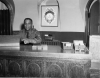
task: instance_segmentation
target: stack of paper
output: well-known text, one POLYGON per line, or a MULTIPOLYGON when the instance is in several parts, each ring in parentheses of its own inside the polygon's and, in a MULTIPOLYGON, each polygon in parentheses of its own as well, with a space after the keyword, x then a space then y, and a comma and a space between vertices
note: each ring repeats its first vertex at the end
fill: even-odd
POLYGON ((47 51, 48 50, 48 46, 46 45, 33 45, 32 48, 32 50, 43 50, 47 51))

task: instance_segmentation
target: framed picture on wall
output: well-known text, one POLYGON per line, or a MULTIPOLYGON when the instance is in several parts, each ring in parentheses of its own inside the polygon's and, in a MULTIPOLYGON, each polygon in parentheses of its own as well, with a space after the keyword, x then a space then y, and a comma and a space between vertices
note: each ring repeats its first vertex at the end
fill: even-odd
POLYGON ((42 5, 41 8, 41 26, 44 27, 57 27, 58 25, 58 6, 54 5, 50 6, 51 5, 42 5))

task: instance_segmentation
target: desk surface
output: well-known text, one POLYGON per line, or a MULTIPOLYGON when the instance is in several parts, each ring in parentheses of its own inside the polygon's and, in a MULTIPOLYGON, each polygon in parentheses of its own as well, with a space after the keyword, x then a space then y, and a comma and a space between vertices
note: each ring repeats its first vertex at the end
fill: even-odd
MULTIPOLYGON (((91 54, 76 54, 75 55, 74 50, 70 50, 62 51, 60 46, 48 46, 48 50, 46 51, 41 50, 43 51, 34 51, 32 50, 32 46, 8 46, 10 47, 7 46, 5 47, 0 47, 0 57, 1 55, 8 56, 20 56, 35 57, 49 57, 58 58, 62 58, 66 59, 64 58, 75 59, 91 59, 91 54)), ((0 43, 3 42, 9 43, 7 42, 11 43, 10 42, 12 43, 13 41, 14 43, 17 42, 19 42, 19 36, 0 36, 0 40, 1 38, 0 43)))
POLYGON ((60 46, 50 46, 48 47, 48 51, 33 51, 31 50, 32 46, 21 46, 24 47, 21 51, 20 47, 2 47, 0 50, 0 55, 11 56, 20 56, 35 57, 48 57, 46 58, 50 57, 55 58, 60 58, 67 59, 65 58, 70 59, 87 59, 85 60, 90 59, 91 59, 91 54, 78 54, 72 53, 75 51, 71 50, 67 50, 66 52, 68 53, 63 53, 61 50, 60 46))

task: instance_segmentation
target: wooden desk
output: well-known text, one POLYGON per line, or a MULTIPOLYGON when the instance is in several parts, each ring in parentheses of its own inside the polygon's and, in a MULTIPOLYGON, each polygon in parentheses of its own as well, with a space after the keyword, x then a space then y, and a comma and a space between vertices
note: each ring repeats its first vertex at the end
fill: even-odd
POLYGON ((17 76, 20 77, 51 77, 70 78, 70 77, 73 78, 74 75, 75 77, 76 78, 83 78, 81 77, 86 78, 90 78, 88 77, 89 73, 89 68, 91 67, 91 63, 90 56, 89 54, 73 54, 69 53, 51 52, 53 51, 49 52, 41 52, 25 51, 21 51, 17 48, 19 47, 13 47, 13 49, 11 50, 6 50, 8 49, 2 50, 0 52, 0 76, 13 77, 17 76))

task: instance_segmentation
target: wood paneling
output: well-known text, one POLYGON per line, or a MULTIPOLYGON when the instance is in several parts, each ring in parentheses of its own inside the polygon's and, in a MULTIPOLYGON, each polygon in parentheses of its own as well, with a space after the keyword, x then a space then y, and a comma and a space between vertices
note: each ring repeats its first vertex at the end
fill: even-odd
POLYGON ((79 77, 84 78, 89 78, 87 74, 89 73, 89 69, 91 64, 91 61, 89 60, 79 59, 81 60, 77 59, 79 60, 73 59, 64 59, 52 57, 36 57, 32 56, 34 57, 22 56, 16 56, 18 55, 14 56, 0 55, 0 69, 1 69, 0 71, 5 71, 1 73, 0 72, 0 76, 13 77, 52 77, 50 78, 54 77, 52 78, 56 77, 59 78, 57 77, 63 78, 67 77, 68 78, 74 78, 72 77, 79 78, 77 77, 81 78, 79 77), (3 59, 5 60, 2 60, 3 59))

